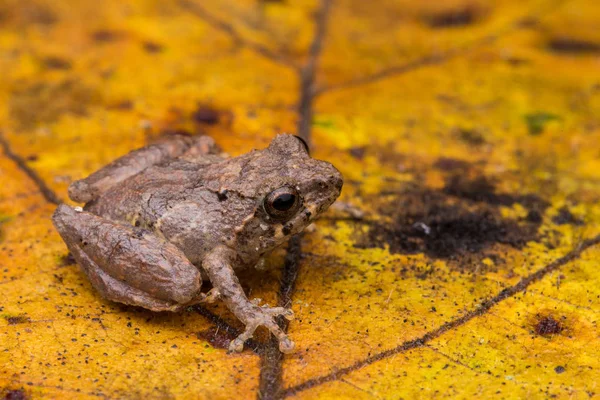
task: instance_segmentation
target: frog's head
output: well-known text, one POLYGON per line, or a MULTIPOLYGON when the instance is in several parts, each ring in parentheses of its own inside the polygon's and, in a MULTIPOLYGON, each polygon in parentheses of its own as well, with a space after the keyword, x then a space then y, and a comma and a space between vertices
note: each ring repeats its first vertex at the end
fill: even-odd
POLYGON ((252 215, 247 217, 243 228, 237 235, 244 238, 243 243, 237 242, 238 249, 245 247, 246 252, 266 253, 282 243, 292 235, 301 231, 327 209, 339 197, 343 183, 343 178, 339 171, 330 163, 312 158, 309 154, 308 147, 304 141, 296 136, 283 134, 274 138, 268 148, 247 154, 239 167, 238 176, 238 193, 244 192, 255 199, 255 207, 252 215))

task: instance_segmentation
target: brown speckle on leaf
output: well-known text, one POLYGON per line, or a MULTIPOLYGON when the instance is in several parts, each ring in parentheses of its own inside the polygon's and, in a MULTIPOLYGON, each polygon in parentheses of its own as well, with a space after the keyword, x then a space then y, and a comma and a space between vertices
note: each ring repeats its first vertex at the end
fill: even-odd
POLYGON ((216 110, 206 105, 200 105, 192 115, 192 118, 197 122, 202 124, 213 125, 218 123, 220 118, 220 113, 216 110))
POLYGON ((545 316, 541 317, 535 326, 534 329, 537 334, 541 336, 549 336, 561 333, 564 328, 562 324, 551 316, 545 316))
POLYGON ((227 349, 231 341, 231 338, 227 336, 225 332, 219 331, 216 327, 212 327, 206 330, 198 332, 196 335, 198 339, 205 340, 213 346, 213 347, 218 348, 227 349))
POLYGON ((350 155, 359 160, 361 160, 364 158, 366 151, 366 147, 364 146, 360 146, 362 147, 354 147, 349 150, 350 155))
POLYGON ((71 69, 72 65, 70 61, 64 58, 63 58, 56 56, 50 56, 43 59, 43 63, 48 69, 65 70, 71 69))
POLYGON ((567 54, 579 54, 600 53, 600 43, 595 42, 588 40, 564 36, 551 39, 548 43, 548 47, 552 52, 567 54))
POLYGON ((6 316, 5 318, 7 321, 9 325, 16 325, 18 324, 30 322, 31 320, 30 318, 24 315, 19 315, 17 316, 6 316))
POLYGON ((558 225, 563 225, 568 224, 576 226, 580 226, 585 223, 579 218, 578 218, 571 213, 567 206, 560 208, 558 214, 553 218, 553 222, 558 225))
POLYGON ((113 30, 109 30, 104 29, 93 32, 91 36, 94 41, 99 42, 103 42, 105 43, 117 41, 123 39, 125 36, 124 32, 113 30))
POLYGON ((3 399, 6 400, 25 400, 28 398, 23 390, 18 389, 16 390, 9 390, 1 392, 0 391, 0 395, 4 395, 3 399))
POLYGON ((461 141, 469 145, 474 146, 480 146, 486 143, 486 141, 481 131, 476 129, 456 128, 454 131, 455 136, 461 141))
POLYGON ((134 107, 134 103, 130 100, 124 100, 113 104, 109 106, 109 109, 124 111, 132 110, 134 107))
POLYGON ((163 51, 164 47, 162 45, 155 42, 150 41, 147 41, 143 42, 143 49, 149 53, 158 53, 162 51, 163 51))
POLYGON ((461 8, 450 10, 446 10, 436 13, 432 13, 426 16, 424 21, 431 27, 436 29, 445 28, 462 27, 476 23, 481 14, 481 11, 473 6, 469 5, 468 6, 461 8))
POLYGON ((443 171, 469 170, 470 164, 467 162, 462 160, 451 158, 443 157, 438 159, 434 165, 437 168, 443 171))

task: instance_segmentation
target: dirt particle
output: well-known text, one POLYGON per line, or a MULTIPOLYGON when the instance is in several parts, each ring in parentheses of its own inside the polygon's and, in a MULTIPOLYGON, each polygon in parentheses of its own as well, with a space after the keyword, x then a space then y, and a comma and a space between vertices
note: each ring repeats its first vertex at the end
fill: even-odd
POLYGON ((104 43, 114 42, 122 39, 125 37, 125 33, 120 31, 112 30, 106 30, 102 29, 104 30, 100 30, 94 31, 91 35, 92 39, 97 42, 104 43))
POLYGON ((546 317, 541 317, 535 326, 534 329, 537 334, 541 336, 548 336, 558 334, 562 332, 564 328, 562 324, 551 316, 544 316, 546 317))
POLYGON ((350 155, 356 159, 360 160, 364 160, 363 159, 366 153, 366 147, 364 146, 360 146, 362 147, 353 147, 349 149, 349 151, 350 155))
POLYGON ((557 374, 561 374, 566 371, 565 367, 561 366, 556 366, 558 367, 554 367, 556 368, 554 369, 557 374))
POLYGON ((15 325, 23 323, 27 323, 31 321, 31 319, 25 315, 19 315, 17 316, 6 316, 5 318, 7 321, 9 325, 15 325))
POLYGON ((56 56, 49 56, 43 59, 43 64, 44 64, 46 68, 50 69, 61 70, 68 70, 72 68, 72 64, 69 60, 56 56))
POLYGON ((451 158, 443 157, 438 159, 434 165, 434 167, 443 171, 447 171, 466 170, 470 168, 470 164, 467 162, 462 160, 451 158))
POLYGON ((197 122, 202 124, 213 125, 218 123, 220 118, 219 112, 213 108, 205 105, 200 105, 192 115, 192 118, 197 122))
POLYGON ((24 391, 19 389, 15 390, 9 390, 0 392, 4 397, 2 398, 5 400, 23 400, 27 399, 27 397, 24 391))
POLYGON ((564 54, 583 54, 600 53, 600 43, 593 42, 589 40, 574 38, 572 37, 562 36, 550 39, 547 46, 551 51, 564 54))
POLYGON ((563 225, 568 224, 576 226, 580 226, 584 224, 584 221, 577 217, 572 214, 566 206, 559 209, 558 214, 553 218, 553 222, 558 225, 563 225))
POLYGON ((461 27, 473 24, 479 19, 481 13, 479 9, 471 5, 467 5, 466 7, 450 10, 445 10, 441 12, 427 15, 424 19, 427 25, 434 29, 451 28, 461 27))
POLYGON ((146 41, 142 44, 144 50, 149 53, 158 53, 163 51, 165 47, 160 44, 150 41, 146 41))
POLYGON ((455 128, 453 131, 455 137, 461 141, 471 146, 475 146, 475 147, 484 145, 486 142, 485 138, 483 134, 480 130, 476 129, 459 128, 455 128))

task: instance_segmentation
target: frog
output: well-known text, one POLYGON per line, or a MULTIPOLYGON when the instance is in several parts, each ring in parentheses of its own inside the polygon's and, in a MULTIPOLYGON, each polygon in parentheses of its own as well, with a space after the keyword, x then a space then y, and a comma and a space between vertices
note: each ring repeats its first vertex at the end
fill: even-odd
POLYGON ((73 257, 94 288, 107 300, 159 312, 180 312, 198 304, 221 300, 246 328, 229 343, 228 352, 241 352, 246 341, 252 338, 257 328, 264 327, 277 338, 279 350, 283 353, 293 353, 295 344, 277 323, 279 316, 292 321, 294 314, 291 308, 260 305, 260 299, 248 299, 236 273, 260 264, 264 258, 308 226, 335 202, 342 190, 343 176, 331 163, 313 158, 304 140, 291 134, 279 134, 272 139, 268 147, 233 157, 224 154, 211 136, 174 135, 126 154, 83 179, 72 182, 68 189, 69 199, 84 204, 82 208, 61 203, 53 213, 52 221, 73 257), (203 290, 204 281, 213 285, 209 291, 203 290))

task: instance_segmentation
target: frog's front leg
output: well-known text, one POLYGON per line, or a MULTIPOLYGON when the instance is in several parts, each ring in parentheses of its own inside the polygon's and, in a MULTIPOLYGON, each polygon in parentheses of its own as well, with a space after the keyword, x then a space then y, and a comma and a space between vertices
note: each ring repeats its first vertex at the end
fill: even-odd
POLYGON ((84 211, 78 211, 64 204, 58 207, 53 216, 53 222, 72 254, 95 288, 107 299, 131 305, 139 306, 155 311, 177 311, 189 305, 203 301, 207 297, 200 293, 202 280, 200 272, 184 255, 177 247, 142 229, 119 224, 84 211))
POLYGON ((291 353, 294 348, 294 344, 280 328, 274 318, 280 314, 289 320, 293 319, 293 312, 289 309, 281 307, 261 307, 248 300, 230 263, 234 260, 234 252, 224 246, 218 246, 205 256, 202 265, 214 287, 218 289, 221 298, 238 319, 244 323, 246 327, 243 333, 231 342, 229 351, 242 351, 244 342, 252 337, 255 330, 260 326, 264 326, 279 339, 279 350, 285 353, 291 353))

